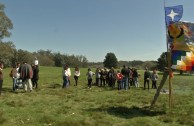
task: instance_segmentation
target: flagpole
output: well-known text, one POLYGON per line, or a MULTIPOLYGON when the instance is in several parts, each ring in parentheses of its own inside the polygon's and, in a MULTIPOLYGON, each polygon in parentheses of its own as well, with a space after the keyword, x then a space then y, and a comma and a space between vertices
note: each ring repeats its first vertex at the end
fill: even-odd
MULTIPOLYGON (((166 14, 165 16, 165 28, 166 40, 167 51, 168 53, 168 45, 167 38, 167 34, 166 21, 166 14)), ((166 1, 164 0, 164 10, 165 12, 166 2, 166 1)))
MULTIPOLYGON (((172 76, 170 75, 172 75, 171 64, 171 51, 172 50, 168 49, 168 45, 167 30, 166 15, 166 11, 165 13, 165 28, 166 32, 165 36, 166 34, 166 39, 167 51, 166 60, 168 64, 167 68, 168 67, 165 71, 164 71, 162 79, 158 88, 157 89, 156 93, 152 102, 151 101, 151 106, 149 107, 153 107, 156 101, 160 94, 160 92, 167 79, 168 75, 169 77, 169 107, 171 111, 172 103, 172 98, 171 94, 172 84, 172 79, 171 81, 172 76)), ((165 10, 166 3, 165 0, 164 1, 164 12, 165 10)))
MULTIPOLYGON (((172 61, 171 57, 172 53, 171 55, 171 49, 169 49, 168 40, 167 35, 167 31, 166 20, 165 18, 165 25, 166 35, 166 39, 167 53, 167 59, 168 65, 169 79, 169 108, 171 112, 172 104, 172 74, 171 63, 171 59, 172 61)), ((164 0, 164 10, 166 6, 166 1, 164 0)), ((166 14, 165 17, 166 18, 166 14)))

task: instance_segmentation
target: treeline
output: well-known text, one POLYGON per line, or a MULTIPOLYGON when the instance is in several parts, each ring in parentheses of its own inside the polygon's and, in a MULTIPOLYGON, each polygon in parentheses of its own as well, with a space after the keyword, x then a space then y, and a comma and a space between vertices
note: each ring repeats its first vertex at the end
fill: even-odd
MULTIPOLYGON (((65 64, 67 64, 70 66, 68 67, 73 67, 77 66, 81 68, 89 68, 87 67, 95 68, 100 67, 100 68, 104 67, 104 63, 102 62, 88 62, 87 58, 85 56, 81 55, 74 55, 62 54, 59 52, 53 52, 50 50, 39 50, 36 52, 30 52, 25 50, 19 49, 17 51, 16 47, 13 42, 0 42, 0 62, 3 62, 6 67, 11 67, 17 63, 17 62, 21 63, 26 62, 30 63, 30 64, 34 62, 34 61, 36 57, 39 61, 39 64, 42 66, 52 66, 61 67, 65 64)), ((147 67, 151 69, 156 68, 157 64, 157 62, 155 61, 145 61, 136 60, 132 61, 118 61, 118 68, 123 67, 121 66, 125 65, 128 67, 134 67, 138 69, 145 69, 145 67, 147 67)))
POLYGON ((59 52, 53 52, 50 50, 39 50, 36 52, 30 52, 25 50, 19 49, 17 51, 16 47, 13 42, 0 42, 0 62, 3 62, 6 68, 7 67, 11 67, 18 62, 21 63, 26 62, 30 63, 30 64, 34 62, 35 58, 35 57, 39 60, 39 64, 42 66, 55 66, 60 67, 65 64, 68 64, 70 68, 71 67, 76 67, 74 66, 83 67, 88 67, 88 61, 86 57, 82 55, 74 55, 62 54, 59 52))
MULTIPOLYGON (((124 67, 122 66, 124 65, 128 66, 127 67, 139 69, 139 70, 141 69, 145 69, 145 67, 149 67, 147 68, 152 69, 157 68, 157 61, 144 61, 138 60, 135 60, 131 61, 118 61, 118 68, 124 67)), ((92 68, 96 68, 98 67, 102 68, 100 67, 104 67, 104 66, 103 62, 91 62, 87 64, 89 65, 88 66, 92 68)))

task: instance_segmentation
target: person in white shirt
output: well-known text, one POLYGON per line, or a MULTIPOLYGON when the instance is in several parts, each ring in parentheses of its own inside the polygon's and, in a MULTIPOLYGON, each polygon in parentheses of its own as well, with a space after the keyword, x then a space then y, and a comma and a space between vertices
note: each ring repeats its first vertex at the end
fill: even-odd
POLYGON ((65 66, 62 71, 63 83, 62 89, 63 88, 67 88, 69 86, 68 75, 67 67, 65 66))
POLYGON ((67 66, 69 65, 66 65, 68 77, 69 84, 70 86, 70 83, 71 71, 69 67, 67 66))
POLYGON ((87 73, 86 73, 88 81, 88 88, 91 89, 93 77, 95 74, 96 73, 92 72, 90 68, 89 68, 87 73))
POLYGON ((74 74, 75 85, 73 86, 77 86, 78 82, 78 79, 80 75, 80 71, 78 67, 75 67, 74 74))
POLYGON ((36 65, 37 66, 39 62, 38 61, 37 57, 35 57, 34 65, 36 65))

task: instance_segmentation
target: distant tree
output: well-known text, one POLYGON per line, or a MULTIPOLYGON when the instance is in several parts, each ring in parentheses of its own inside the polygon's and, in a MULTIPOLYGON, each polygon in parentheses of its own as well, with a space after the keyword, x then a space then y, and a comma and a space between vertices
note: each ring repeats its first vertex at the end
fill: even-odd
POLYGON ((17 52, 17 61, 21 63, 26 62, 30 64, 34 62, 34 55, 32 53, 25 50, 19 49, 17 52))
POLYGON ((54 58, 55 66, 60 67, 61 67, 64 63, 63 55, 59 52, 54 54, 54 58))
POLYGON ((11 33, 8 31, 13 28, 13 25, 11 21, 6 15, 4 11, 5 6, 4 5, 0 3, 0 40, 4 38, 5 37, 10 37, 11 33))
POLYGON ((111 68, 112 67, 117 68, 118 62, 116 57, 115 54, 110 52, 111 53, 107 53, 107 56, 106 54, 103 64, 104 62, 104 67, 111 68))
POLYGON ((157 61, 157 69, 160 71, 164 71, 165 67, 167 67, 167 57, 166 59, 167 55, 167 52, 163 52, 160 56, 157 61))
POLYGON ((15 52, 15 49, 16 51, 15 46, 12 42, 0 42, 0 62, 3 62, 6 67, 9 67, 13 65, 12 61, 14 61, 15 55, 14 56, 15 52))
POLYGON ((54 59, 54 55, 51 50, 45 50, 47 51, 43 50, 38 50, 38 51, 33 53, 34 57, 37 57, 39 61, 39 64, 42 66, 54 66, 55 64, 54 59))
POLYGON ((157 62, 155 61, 145 61, 142 65, 142 69, 145 69, 146 67, 150 70, 156 69, 157 67, 157 62))

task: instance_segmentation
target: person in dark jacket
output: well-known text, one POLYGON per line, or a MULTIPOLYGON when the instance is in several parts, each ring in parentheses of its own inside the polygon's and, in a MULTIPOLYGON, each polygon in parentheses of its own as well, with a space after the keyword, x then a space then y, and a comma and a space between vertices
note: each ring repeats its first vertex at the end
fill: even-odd
POLYGON ((37 65, 32 65, 33 74, 32 81, 33 88, 38 88, 39 72, 39 66, 37 65))
POLYGON ((148 91, 149 89, 149 82, 151 75, 147 67, 146 68, 146 69, 144 73, 144 91, 146 88, 146 82, 148 86, 148 91))
POLYGON ((31 93, 32 89, 32 84, 31 79, 33 76, 33 71, 31 65, 26 62, 24 62, 20 68, 19 70, 20 74, 20 78, 22 79, 23 86, 25 91, 27 92, 28 87, 29 88, 31 93))

